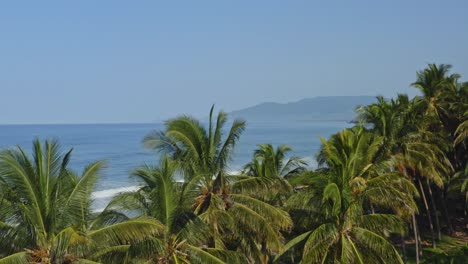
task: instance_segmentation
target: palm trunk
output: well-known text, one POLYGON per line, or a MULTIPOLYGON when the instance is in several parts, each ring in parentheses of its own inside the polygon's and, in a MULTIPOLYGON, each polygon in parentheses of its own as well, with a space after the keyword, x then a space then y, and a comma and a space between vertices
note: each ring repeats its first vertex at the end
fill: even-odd
POLYGON ((453 233, 453 227, 451 221, 451 219, 449 213, 447 209, 447 207, 445 199, 445 193, 444 195, 445 190, 442 190, 441 193, 442 206, 444 211, 444 213, 446 220, 448 228, 449 234, 450 235, 454 234, 453 233))
POLYGON ((263 264, 267 264, 268 262, 268 257, 267 255, 268 253, 266 249, 266 243, 264 239, 261 244, 261 255, 262 253, 261 259, 261 263, 263 264))
POLYGON ((415 244, 416 260, 416 264, 418 264, 420 263, 419 256, 419 238, 417 228, 417 226, 415 214, 414 212, 412 215, 413 228, 415 244))
POLYGON ((403 262, 406 264, 407 260, 406 252, 405 239, 404 235, 401 235, 402 251, 403 258, 403 262))
POLYGON ((207 242, 207 246, 210 248, 215 248, 215 239, 213 237, 209 237, 208 241, 207 242))
POLYGON ((440 241, 441 239, 441 231, 439 219, 437 208, 430 184, 429 179, 426 178, 426 180, 428 188, 429 195, 431 200, 432 208, 434 214, 436 227, 437 233, 437 240, 440 241))
POLYGON ((211 228, 211 235, 208 240, 208 246, 212 248, 216 248, 216 237, 218 233, 218 228, 217 230, 216 224, 212 224, 210 230, 211 228))
POLYGON ((430 227, 432 243, 433 248, 435 249, 436 247, 435 237, 434 233, 434 229, 432 219, 430 212, 425 194, 422 183, 420 179, 420 177, 418 177, 418 181, 420 189, 421 195, 422 196, 426 211, 430 227))

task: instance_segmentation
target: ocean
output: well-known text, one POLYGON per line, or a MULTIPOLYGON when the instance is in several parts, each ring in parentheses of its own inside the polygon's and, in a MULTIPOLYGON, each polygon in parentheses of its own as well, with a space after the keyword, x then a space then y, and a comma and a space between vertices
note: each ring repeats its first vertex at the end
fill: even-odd
MULTIPOLYGON (((142 144, 143 137, 152 131, 165 129, 162 123, 151 124, 87 124, 65 125, 0 125, 0 149, 10 148, 19 145, 30 153, 33 139, 38 138, 42 140, 48 138, 57 138, 65 151, 73 147, 72 158, 70 164, 71 169, 80 172, 89 163, 98 160, 105 160, 107 165, 98 182, 96 190, 93 194, 94 202, 93 206, 95 210, 101 210, 115 194, 124 191, 137 189, 138 182, 128 176, 132 170, 141 165, 146 164, 154 165, 158 163, 159 155, 154 151, 145 149, 142 144)), ((343 121, 282 121, 280 122, 249 122, 236 147, 232 161, 229 167, 230 171, 237 171, 252 158, 253 151, 257 145, 269 143, 274 145, 289 144, 293 149, 290 155, 302 157, 308 162, 311 168, 316 167, 315 156, 320 147, 320 137, 326 138, 346 127, 353 125, 343 121)))

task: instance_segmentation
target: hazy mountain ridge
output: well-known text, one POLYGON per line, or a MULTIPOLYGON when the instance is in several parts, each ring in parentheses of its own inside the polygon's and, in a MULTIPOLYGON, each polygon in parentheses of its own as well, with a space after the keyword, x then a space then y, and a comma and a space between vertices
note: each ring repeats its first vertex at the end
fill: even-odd
POLYGON ((355 109, 360 105, 364 105, 372 103, 376 101, 375 96, 324 96, 320 97, 307 98, 294 102, 283 103, 267 102, 243 109, 231 112, 229 116, 236 118, 241 118, 252 121, 262 121, 288 119, 291 120, 313 120, 336 121, 352 121, 356 116, 355 109))

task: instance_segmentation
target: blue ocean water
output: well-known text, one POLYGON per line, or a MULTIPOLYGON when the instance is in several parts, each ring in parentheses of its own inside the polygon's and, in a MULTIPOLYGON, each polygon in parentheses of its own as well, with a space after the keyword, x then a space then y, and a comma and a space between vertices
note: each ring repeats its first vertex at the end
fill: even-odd
MULTIPOLYGON (((19 145, 30 152, 34 138, 44 139, 49 138, 57 138, 65 151, 74 148, 70 167, 79 173, 88 163, 98 160, 106 160, 107 166, 98 183, 97 189, 94 195, 95 201, 95 208, 102 208, 113 195, 121 191, 133 189, 139 184, 129 177, 132 170, 143 164, 157 164, 159 157, 156 152, 145 149, 142 144, 143 137, 154 130, 161 130, 165 127, 160 123, 153 124, 115 124, 63 125, 0 125, 0 149, 10 148, 19 145)), ((352 124, 342 121, 283 121, 279 122, 249 122, 236 148, 234 156, 229 169, 236 172, 251 159, 253 151, 257 144, 270 143, 274 145, 289 144, 293 149, 291 155, 303 157, 311 167, 315 166, 315 155, 320 146, 320 137, 326 138, 352 124)))

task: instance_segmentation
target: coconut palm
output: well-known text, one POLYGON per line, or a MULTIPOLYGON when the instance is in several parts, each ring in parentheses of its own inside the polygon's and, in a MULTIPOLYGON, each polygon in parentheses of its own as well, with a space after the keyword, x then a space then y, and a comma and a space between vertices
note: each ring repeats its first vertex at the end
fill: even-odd
POLYGON ((321 140, 323 145, 318 158, 324 169, 323 173, 314 175, 310 180, 310 184, 308 189, 293 196, 289 202, 309 212, 314 223, 313 228, 293 239, 285 246, 286 250, 302 244, 302 263, 402 263, 402 259, 387 237, 391 233, 404 233, 404 223, 398 215, 404 216, 409 215, 417 209, 412 197, 416 192, 413 184, 398 172, 389 170, 390 162, 377 162, 377 158, 382 142, 382 138, 365 131, 363 127, 356 127, 352 129, 347 129, 335 135, 328 141, 321 140), (370 205, 378 206, 381 211, 374 211, 370 205), (388 213, 391 209, 395 214, 388 213))
POLYGON ((429 128, 434 120, 433 116, 426 114, 425 108, 421 108, 423 99, 415 98, 410 101, 406 95, 399 95, 396 100, 386 100, 381 97, 378 98, 378 102, 359 109, 360 116, 360 120, 365 123, 372 124, 371 131, 383 137, 385 149, 380 155, 384 158, 392 157, 399 171, 411 178, 418 184, 424 207, 426 209, 427 217, 431 231, 432 241, 434 248, 436 244, 435 240, 434 227, 424 186, 425 184, 431 199, 432 210, 434 213, 438 237, 441 238, 440 225, 431 185, 434 183, 437 188, 442 188, 447 175, 451 169, 450 163, 443 151, 445 142, 440 134, 434 132, 429 128))
POLYGON ((417 80, 411 85, 420 90, 423 96, 423 101, 427 113, 434 114, 439 117, 443 114, 447 114, 448 109, 448 105, 444 102, 448 97, 453 92, 457 89, 457 82, 460 77, 458 74, 448 74, 453 66, 446 64, 442 64, 438 65, 434 64, 429 64, 427 68, 421 71, 417 72, 417 80))
POLYGON ((456 173, 454 178, 461 178, 460 192, 465 193, 465 206, 467 206, 468 208, 468 164, 467 164, 464 169, 456 173))
POLYGON ((207 130, 198 120, 191 117, 185 116, 169 120, 165 123, 166 129, 148 135, 144 140, 145 145, 160 151, 168 155, 181 166, 185 178, 182 189, 183 195, 191 195, 196 200, 192 207, 193 212, 203 221, 208 224, 210 231, 210 239, 207 247, 235 249, 244 252, 251 262, 267 261, 269 255, 274 254, 282 248, 282 237, 280 231, 291 227, 291 219, 286 212, 269 204, 242 193, 235 193, 231 185, 232 178, 228 173, 228 166, 236 143, 245 127, 245 121, 235 120, 223 138, 223 129, 228 116, 223 112, 219 112, 215 122, 213 116, 214 106, 210 111, 207 130))
POLYGON ((213 182, 213 177, 216 177, 216 182, 217 186, 210 186, 219 190, 224 183, 228 168, 228 164, 232 157, 233 150, 241 135, 245 128, 245 121, 239 120, 234 121, 224 140, 222 138, 224 133, 223 128, 227 120, 227 114, 221 111, 215 121, 213 118, 214 105, 210 111, 208 128, 208 132, 201 122, 194 118, 189 116, 183 116, 165 121, 166 130, 152 132, 144 138, 144 143, 148 148, 155 149, 169 155, 173 160, 178 162, 185 170, 190 178, 201 175, 205 183, 213 182))
POLYGON ((450 74, 451 65, 446 65, 442 64, 438 66, 434 64, 429 64, 427 68, 422 71, 418 72, 418 80, 412 85, 421 91, 422 95, 420 102, 422 106, 426 109, 425 113, 427 117, 434 117, 428 128, 434 131, 439 131, 439 137, 445 139, 447 156, 449 159, 453 168, 457 171, 463 169, 464 163, 468 158, 466 154, 466 148, 460 145, 456 146, 451 145, 456 137, 456 131, 460 124, 466 120, 466 114, 468 103, 468 83, 463 83, 459 82, 460 74, 450 74))
POLYGON ((179 166, 167 157, 163 157, 158 168, 147 166, 136 169, 132 176, 138 179, 143 184, 137 191, 123 193, 116 196, 106 209, 125 211, 131 214, 137 214, 155 218, 164 225, 164 232, 132 246, 129 251, 128 257, 133 260, 138 259, 148 261, 152 263, 224 263, 223 259, 228 258, 231 263, 237 260, 234 253, 224 250, 220 250, 206 247, 205 243, 208 237, 206 225, 186 206, 186 202, 181 190, 181 184, 174 180, 179 166))
POLYGON ((270 144, 260 144, 254 152, 252 161, 244 166, 241 174, 250 176, 243 180, 236 182, 235 186, 243 185, 244 186, 249 185, 254 187, 253 190, 256 196, 264 198, 271 204, 281 202, 281 196, 288 194, 293 190, 287 179, 302 174, 306 169, 307 163, 302 159, 298 157, 294 157, 287 158, 287 154, 293 149, 287 145, 278 146, 276 149, 270 144), (255 188, 256 183, 260 183, 259 188, 255 188))
POLYGON ((403 133, 407 132, 412 127, 408 127, 406 131, 400 131, 402 128, 408 113, 408 109, 411 103, 407 95, 399 94, 396 99, 387 100, 382 96, 377 96, 377 102, 369 105, 357 107, 360 122, 366 124, 371 124, 372 126, 371 130, 376 132, 383 137, 383 139, 386 143, 390 140, 394 140, 394 137, 400 136, 403 133))
MULTIPOLYGON (((456 145, 462 144, 467 138, 468 140, 468 119, 467 119, 459 125, 456 131, 457 138, 456 136, 454 143, 456 145)), ((468 116, 468 112, 466 112, 465 115, 468 116)))
POLYGON ((123 222, 117 221, 118 217, 101 216, 96 219, 91 208, 91 195, 99 175, 103 167, 103 162, 99 161, 92 163, 85 168, 80 176, 71 171, 68 167, 72 150, 62 154, 59 143, 52 140, 46 140, 44 145, 37 139, 33 143, 32 160, 21 147, 0 152, 0 183, 1 199, 0 222, 0 247, 4 258, 0 259, 0 263, 67 263, 71 263, 75 261, 98 260, 109 253, 122 251, 122 247, 128 246, 132 242, 140 240, 151 234, 159 232, 162 228, 157 222, 146 218, 135 219, 123 222))
MULTIPOLYGON (((468 119, 466 120, 460 124, 456 131, 456 137, 454 143, 455 146, 460 145, 464 145, 462 144, 468 145, 466 142, 468 138, 468 119)), ((456 178, 460 177, 462 178, 461 191, 466 193, 465 194, 465 198, 468 205, 468 162, 465 161, 465 168, 457 172, 455 176, 456 178)), ((465 116, 468 116, 468 110, 466 113, 465 111, 465 116)))

